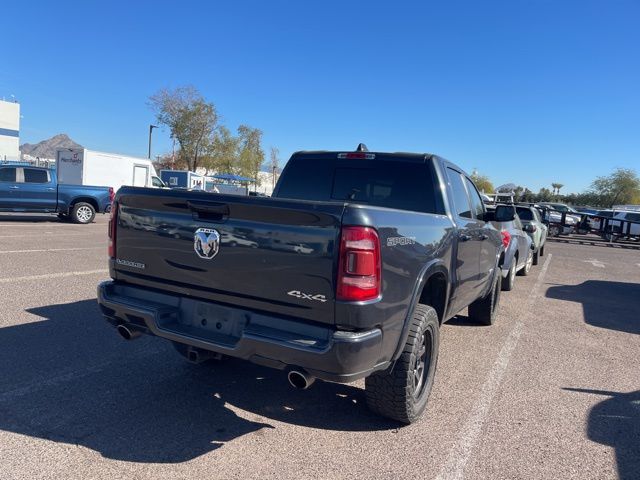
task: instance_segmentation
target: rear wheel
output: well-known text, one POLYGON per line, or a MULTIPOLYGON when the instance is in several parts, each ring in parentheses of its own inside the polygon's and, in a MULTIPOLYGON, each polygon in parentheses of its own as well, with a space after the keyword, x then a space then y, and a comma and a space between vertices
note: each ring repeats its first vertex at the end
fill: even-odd
POLYGON ((86 224, 90 223, 94 220, 96 213, 94 208, 91 204, 83 202, 78 202, 72 207, 71 214, 71 220, 75 223, 82 224, 86 224))
POLYGON ((548 232, 549 234, 549 236, 556 237, 560 235, 561 231, 560 227, 556 225, 551 225, 548 232))
POLYGON ((538 265, 540 253, 542 249, 541 247, 538 251, 534 252, 532 262, 533 265, 538 265))
POLYGON ((533 264, 533 251, 529 250, 526 261, 524 267, 517 273, 521 276, 525 276, 529 275, 531 268, 533 264))
POLYGON ((500 298, 501 286, 501 277, 498 269, 495 274, 495 278, 490 292, 483 298, 477 300, 468 307, 469 318, 474 321, 484 325, 493 325, 495 322, 500 298))
POLYGON ((514 256, 511 266, 506 278, 502 278, 501 285, 502 290, 506 291, 510 291, 514 288, 516 273, 517 258, 514 256))
POLYGON ((436 311, 430 306, 418 304, 412 315, 409 333, 402 352, 396 363, 384 371, 375 372, 365 379, 365 391, 367 403, 370 409, 378 414, 406 424, 412 423, 418 419, 426 407, 433 383, 436 369, 439 345, 439 323, 436 311))

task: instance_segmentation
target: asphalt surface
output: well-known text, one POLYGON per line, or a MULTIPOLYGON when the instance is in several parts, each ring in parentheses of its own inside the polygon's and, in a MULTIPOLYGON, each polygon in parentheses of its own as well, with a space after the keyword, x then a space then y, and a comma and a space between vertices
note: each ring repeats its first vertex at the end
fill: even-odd
POLYGON ((232 359, 204 367, 187 364, 165 341, 147 337, 126 343, 102 320, 95 301, 95 285, 106 277, 106 217, 100 216, 94 225, 80 226, 61 223, 50 217, 0 215, 0 479, 127 479, 266 478, 577 479, 640 479, 640 250, 550 241, 540 263, 527 277, 517 277, 515 290, 502 295, 499 320, 492 328, 469 324, 464 313, 443 325, 437 376, 426 414, 418 423, 404 428, 369 413, 364 403, 363 384, 341 385, 318 382, 307 392, 290 389, 283 373, 232 359))

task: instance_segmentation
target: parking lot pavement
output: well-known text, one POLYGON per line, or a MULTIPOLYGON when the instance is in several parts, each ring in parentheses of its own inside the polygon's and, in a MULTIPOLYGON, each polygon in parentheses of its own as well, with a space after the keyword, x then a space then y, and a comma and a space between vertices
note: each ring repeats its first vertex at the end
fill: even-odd
POLYGON ((364 405, 363 384, 341 385, 318 382, 308 391, 291 390, 283 373, 232 359, 203 367, 186 364, 165 342, 149 337, 126 343, 102 320, 95 302, 95 285, 106 277, 106 217, 98 217, 96 225, 80 226, 35 219, 0 219, 0 224, 0 299, 0 462, 3 479, 85 478, 405 478, 450 479, 577 478, 636 478, 640 467, 640 366, 640 252, 552 242, 530 276, 517 278, 515 291, 504 292, 498 323, 492 327, 474 326, 462 314, 443 326, 437 377, 426 415, 416 424, 404 428, 370 414, 364 405))

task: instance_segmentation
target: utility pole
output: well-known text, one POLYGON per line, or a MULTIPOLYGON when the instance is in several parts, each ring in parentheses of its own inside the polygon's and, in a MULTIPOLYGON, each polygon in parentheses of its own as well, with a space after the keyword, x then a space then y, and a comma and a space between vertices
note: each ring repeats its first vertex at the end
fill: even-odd
POLYGON ((149 130, 148 149, 148 159, 151 159, 151 149, 152 133, 153 129, 158 127, 154 125, 149 125, 149 130))

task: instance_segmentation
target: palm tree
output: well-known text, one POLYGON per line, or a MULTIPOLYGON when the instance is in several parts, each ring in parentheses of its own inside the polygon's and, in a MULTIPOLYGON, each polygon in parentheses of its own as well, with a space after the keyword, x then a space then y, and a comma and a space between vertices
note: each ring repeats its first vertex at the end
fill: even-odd
POLYGON ((554 195, 555 195, 559 196, 560 192, 560 189, 565 185, 558 183, 552 183, 551 186, 552 186, 554 195))

